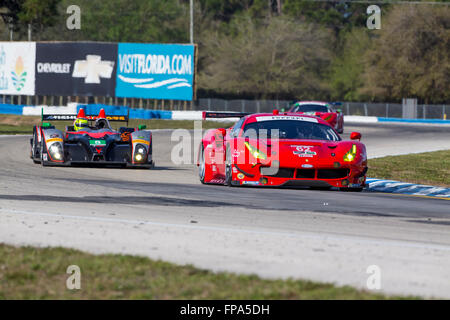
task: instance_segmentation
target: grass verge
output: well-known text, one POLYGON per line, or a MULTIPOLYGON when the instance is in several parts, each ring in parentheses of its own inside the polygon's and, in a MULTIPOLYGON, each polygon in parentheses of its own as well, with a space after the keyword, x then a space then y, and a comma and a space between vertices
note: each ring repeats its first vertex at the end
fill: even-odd
POLYGON ((358 290, 350 287, 337 287, 331 284, 325 284, 308 281, 292 280, 265 280, 253 275, 238 275, 227 273, 214 273, 189 266, 178 266, 170 263, 152 260, 147 258, 122 255, 92 255, 76 250, 60 248, 46 248, 16 247, 0 244, 0 299, 389 299, 396 299, 402 297, 390 297, 358 290), (81 290, 68 290, 65 285, 69 276, 66 272, 68 265, 78 265, 81 271, 81 290))
MULTIPOLYGON (((0 117, 0 134, 32 134, 33 126, 40 123, 40 117, 36 116, 29 116, 7 115, 2 114, 0 117)), ((141 124, 145 124, 148 129, 185 129, 194 130, 194 120, 162 120, 154 119, 148 120, 130 119, 128 126, 131 127, 136 127, 141 124)), ((226 128, 231 126, 234 124, 230 122, 202 121, 202 128, 207 129, 218 128, 222 127, 226 128)), ((55 121, 50 123, 60 130, 65 130, 65 126, 72 125, 73 121, 55 121)), ((126 126, 126 123, 120 122, 111 122, 112 127, 117 129, 121 126, 126 126)))
POLYGON ((437 186, 450 187, 450 150, 439 151, 415 154, 396 156, 390 156, 381 158, 371 159, 368 162, 369 167, 368 176, 370 177, 396 180, 404 182, 433 185, 437 186))

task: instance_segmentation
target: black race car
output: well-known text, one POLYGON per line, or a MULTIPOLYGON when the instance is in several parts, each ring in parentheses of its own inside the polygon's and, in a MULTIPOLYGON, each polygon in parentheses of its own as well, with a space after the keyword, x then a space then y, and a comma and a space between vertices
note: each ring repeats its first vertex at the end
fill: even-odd
POLYGON ((110 121, 123 121, 128 123, 128 116, 106 116, 103 108, 97 116, 83 114, 85 110, 81 109, 77 115, 42 115, 42 123, 33 128, 33 136, 30 140, 31 148, 30 156, 34 163, 40 163, 44 166, 53 165, 75 165, 79 164, 98 165, 118 165, 124 167, 152 168, 154 164, 152 157, 152 133, 142 124, 138 128, 120 127, 119 131, 111 128, 110 121), (76 120, 80 118, 88 120, 89 125, 76 129, 72 126, 67 126, 64 133, 45 121, 59 121, 76 120))

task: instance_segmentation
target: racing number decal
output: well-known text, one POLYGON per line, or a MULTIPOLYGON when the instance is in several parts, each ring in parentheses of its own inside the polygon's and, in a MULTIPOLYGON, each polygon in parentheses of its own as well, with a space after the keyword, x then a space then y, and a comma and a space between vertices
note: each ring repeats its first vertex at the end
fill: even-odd
POLYGON ((311 150, 313 148, 310 146, 292 146, 294 149, 293 154, 298 156, 301 157, 313 157, 318 154, 316 152, 311 150))

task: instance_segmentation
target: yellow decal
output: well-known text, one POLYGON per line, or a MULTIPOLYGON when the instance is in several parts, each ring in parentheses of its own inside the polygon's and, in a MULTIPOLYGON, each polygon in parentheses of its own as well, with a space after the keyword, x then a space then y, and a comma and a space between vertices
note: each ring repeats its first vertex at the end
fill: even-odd
POLYGON ((140 143, 148 145, 151 143, 148 141, 143 140, 139 139, 135 139, 134 141, 133 139, 133 143, 140 143))
POLYGON ((47 143, 54 142, 63 142, 63 139, 59 138, 54 138, 50 139, 47 139, 46 141, 47 143))

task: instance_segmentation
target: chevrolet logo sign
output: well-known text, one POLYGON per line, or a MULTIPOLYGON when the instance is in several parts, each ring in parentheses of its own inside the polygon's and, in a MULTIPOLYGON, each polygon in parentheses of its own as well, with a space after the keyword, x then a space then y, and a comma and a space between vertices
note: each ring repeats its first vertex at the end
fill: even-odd
POLYGON ((101 56, 97 55, 87 55, 85 60, 79 60, 75 61, 72 77, 79 78, 85 78, 84 82, 87 84, 100 84, 101 80, 100 78, 111 78, 114 66, 114 61, 101 61, 101 56))

